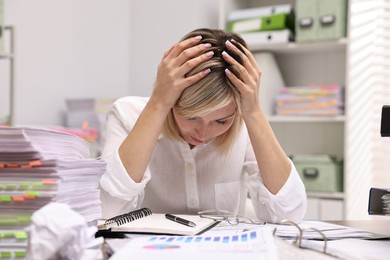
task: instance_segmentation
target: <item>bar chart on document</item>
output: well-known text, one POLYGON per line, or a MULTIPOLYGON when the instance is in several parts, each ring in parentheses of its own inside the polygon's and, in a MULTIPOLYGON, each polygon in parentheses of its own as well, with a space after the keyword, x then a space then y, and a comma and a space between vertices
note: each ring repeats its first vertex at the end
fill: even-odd
POLYGON ((165 259, 176 260, 203 259, 222 259, 226 260, 233 259, 278 259, 271 229, 266 228, 262 228, 237 234, 229 235, 224 234, 218 235, 184 236, 157 236, 136 238, 132 240, 120 250, 115 253, 110 259, 114 260, 123 259, 165 259))

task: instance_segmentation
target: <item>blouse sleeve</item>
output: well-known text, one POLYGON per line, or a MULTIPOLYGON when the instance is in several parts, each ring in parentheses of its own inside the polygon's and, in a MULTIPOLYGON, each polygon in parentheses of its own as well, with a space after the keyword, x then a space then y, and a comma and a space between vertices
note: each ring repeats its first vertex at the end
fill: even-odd
POLYGON ((103 217, 108 217, 128 212, 128 211, 139 207, 142 202, 144 195, 144 189, 146 184, 150 179, 151 174, 148 167, 144 176, 140 183, 136 183, 130 178, 119 157, 118 148, 126 137, 135 123, 141 110, 134 106, 138 100, 123 100, 119 99, 113 106, 107 116, 107 121, 105 137, 105 143, 101 158, 107 161, 107 168, 100 180, 101 197, 102 205, 103 217))
POLYGON ((248 174, 246 181, 250 197, 252 201, 256 215, 260 219, 265 221, 277 223, 284 219, 287 219, 299 223, 305 215, 307 201, 305 187, 292 161, 290 159, 291 167, 291 172, 286 182, 276 195, 272 194, 263 183, 259 173, 259 170, 252 147, 248 144, 248 148, 245 165, 245 170, 248 174))

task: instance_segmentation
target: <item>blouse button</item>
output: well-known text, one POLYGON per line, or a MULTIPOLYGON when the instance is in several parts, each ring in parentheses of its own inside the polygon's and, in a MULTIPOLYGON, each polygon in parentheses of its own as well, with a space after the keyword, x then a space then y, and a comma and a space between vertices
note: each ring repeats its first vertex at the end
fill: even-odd
POLYGON ((186 168, 190 170, 194 169, 193 168, 193 164, 189 162, 187 163, 186 164, 186 168))

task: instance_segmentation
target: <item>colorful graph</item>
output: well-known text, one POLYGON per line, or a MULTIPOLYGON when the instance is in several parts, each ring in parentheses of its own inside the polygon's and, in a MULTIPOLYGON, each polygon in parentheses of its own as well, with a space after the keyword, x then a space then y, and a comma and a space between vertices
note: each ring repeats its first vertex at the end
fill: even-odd
POLYGON ((145 249, 156 250, 166 250, 177 249, 182 248, 178 245, 166 244, 153 244, 149 245, 145 245, 143 248, 145 249))

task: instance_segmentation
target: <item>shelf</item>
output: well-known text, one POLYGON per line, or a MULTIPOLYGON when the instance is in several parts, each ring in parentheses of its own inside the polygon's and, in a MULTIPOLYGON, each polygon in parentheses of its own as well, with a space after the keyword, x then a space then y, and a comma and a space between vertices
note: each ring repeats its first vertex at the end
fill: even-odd
POLYGON ((281 123, 300 122, 306 122, 310 123, 311 122, 315 123, 320 122, 344 122, 345 120, 345 116, 343 115, 341 116, 330 117, 312 116, 269 116, 268 118, 269 122, 274 123, 281 123))
POLYGON ((0 118, 0 125, 12 125, 14 117, 14 81, 15 76, 14 73, 15 66, 14 45, 14 26, 4 26, 3 35, 1 36, 9 42, 9 44, 5 44, 8 48, 1 50, 0 55, 0 60, 6 60, 8 64, 9 68, 9 94, 8 98, 9 106, 9 110, 5 113, 1 111, 0 118))
POLYGON ((307 192, 307 197, 310 198, 318 198, 335 199, 344 199, 344 193, 342 192, 307 192))
POLYGON ((315 52, 321 51, 322 52, 330 51, 345 50, 348 42, 348 40, 344 38, 339 40, 327 41, 316 42, 298 43, 293 42, 285 43, 266 44, 258 43, 248 43, 248 46, 251 51, 270 51, 277 54, 290 54, 297 53, 295 54, 315 52))
POLYGON ((0 59, 13 59, 14 57, 14 55, 13 54, 5 53, 0 53, 0 59))

